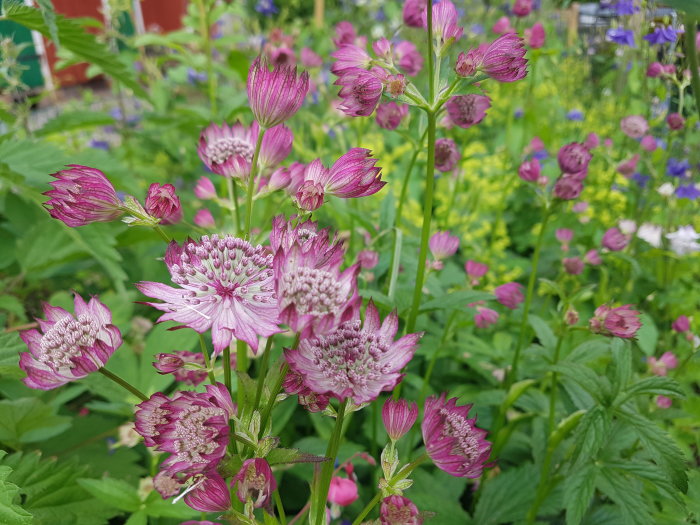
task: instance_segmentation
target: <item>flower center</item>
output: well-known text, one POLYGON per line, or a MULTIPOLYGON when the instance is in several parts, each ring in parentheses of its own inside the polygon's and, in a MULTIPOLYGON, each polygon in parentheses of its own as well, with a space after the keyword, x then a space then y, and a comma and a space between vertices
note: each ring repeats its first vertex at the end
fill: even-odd
POLYGON ((283 277, 283 286, 286 302, 294 303, 299 313, 317 316, 337 313, 346 300, 342 290, 342 285, 332 273, 323 270, 305 267, 301 267, 292 273, 286 273, 283 277))
POLYGON ((179 458, 193 464, 206 463, 210 460, 204 457, 213 454, 220 447, 215 438, 218 431, 216 426, 206 424, 209 419, 218 416, 223 416, 226 420, 227 416, 223 409, 216 407, 205 407, 197 405, 189 405, 178 415, 174 425, 175 445, 176 452, 179 458))
POLYGON ((453 446, 453 454, 459 455, 468 458, 467 464, 478 457, 479 449, 479 441, 472 431, 472 428, 464 417, 456 413, 447 410, 443 408, 439 412, 445 419, 442 432, 443 436, 447 436, 455 438, 455 442, 453 446))
POLYGON ((239 138, 226 137, 219 139, 206 147, 206 155, 210 158, 213 163, 220 164, 224 162, 229 158, 233 156, 242 156, 246 161, 251 162, 254 152, 253 146, 248 142, 239 138))
POLYGON ((84 314, 75 319, 71 316, 65 317, 56 322, 46 334, 41 339, 40 346, 42 351, 39 360, 57 369, 61 367, 73 368, 72 358, 77 357, 81 352, 81 347, 88 347, 93 345, 99 332, 99 327, 93 318, 84 314))

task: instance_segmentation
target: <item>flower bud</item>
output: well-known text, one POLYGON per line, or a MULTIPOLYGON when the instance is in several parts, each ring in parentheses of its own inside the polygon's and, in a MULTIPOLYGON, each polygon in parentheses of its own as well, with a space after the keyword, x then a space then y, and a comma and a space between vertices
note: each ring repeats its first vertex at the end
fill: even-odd
POLYGON ((362 269, 370 270, 377 266, 379 259, 379 255, 376 251, 370 250, 363 250, 357 254, 357 259, 359 264, 362 269))
POLYGON ((157 183, 153 183, 149 187, 145 201, 145 210, 153 217, 161 219, 159 224, 168 225, 178 223, 182 218, 182 210, 179 197, 175 193, 175 189, 173 185, 169 184, 160 185, 157 183))
POLYGON ((637 332, 641 327, 641 323, 639 319, 640 312, 631 309, 629 305, 625 305, 615 308, 605 305, 597 307, 594 313, 594 317, 589 320, 589 327, 592 332, 608 336, 614 336, 622 338, 632 338, 636 336, 637 332))
POLYGON ((204 200, 208 200, 216 198, 217 196, 216 190, 214 185, 210 179, 202 175, 198 181, 194 189, 195 196, 200 199, 204 200))
POLYGON ((516 309, 518 305, 524 301, 524 297, 522 291, 523 286, 521 284, 514 282, 510 282, 497 287, 494 291, 497 301, 504 306, 510 309, 516 309))
POLYGON ((392 441, 397 441, 409 431, 417 419, 418 413, 417 403, 410 403, 404 399, 396 401, 389 397, 382 408, 382 419, 387 433, 392 441))
POLYGON ((358 491, 357 484, 351 479, 334 476, 331 480, 328 492, 328 501, 341 506, 348 506, 358 499, 358 491))
POLYGON ((573 275, 577 275, 583 272, 584 266, 584 262, 580 258, 576 257, 570 258, 564 258, 562 262, 565 270, 567 274, 573 275))
POLYGON ((311 180, 306 180, 300 187, 296 194, 296 199, 300 208, 311 212, 316 210, 322 206, 325 193, 322 185, 311 180))
POLYGON ((540 164, 538 160, 533 158, 533 159, 528 161, 524 161, 521 165, 518 170, 518 174, 521 179, 528 182, 537 182, 541 174, 541 168, 540 164))
POLYGON ((680 315, 672 324, 672 330, 678 333, 682 333, 687 332, 690 328, 690 319, 684 315, 680 315))
POLYGON ((207 209, 201 209, 197 211, 194 217, 194 223, 198 226, 204 228, 212 228, 216 225, 212 213, 207 209))
POLYGON ((272 494, 277 489, 277 484, 269 464, 264 458, 253 458, 244 461, 241 468, 232 481, 238 484, 236 492, 237 496, 241 502, 245 503, 250 500, 255 508, 267 507, 270 501, 272 494))
POLYGON ((395 495, 391 495, 382 500, 380 508, 380 525, 421 525, 423 521, 415 504, 409 499, 403 496, 395 495))
POLYGON ((670 130, 679 130, 684 128, 685 124, 685 119, 678 113, 670 113, 666 119, 667 124, 670 130))
POLYGON ((461 77, 468 77, 474 75, 481 64, 483 60, 483 54, 479 48, 473 48, 464 53, 465 52, 460 53, 455 64, 455 72, 461 77))
POLYGON ((195 488, 185 495, 184 500, 189 507, 201 512, 222 512, 228 510, 231 505, 230 493, 228 485, 220 475, 215 470, 207 473, 205 479, 198 484, 195 488))
POLYGON ((572 200, 578 197, 583 190, 583 183, 574 176, 568 176, 566 175, 559 178, 555 184, 553 190, 554 197, 564 200, 572 200))
POLYGON ((173 373, 182 368, 185 364, 182 358, 174 354, 164 353, 157 354, 157 361, 153 362, 153 366, 157 369, 159 374, 163 375, 173 373))

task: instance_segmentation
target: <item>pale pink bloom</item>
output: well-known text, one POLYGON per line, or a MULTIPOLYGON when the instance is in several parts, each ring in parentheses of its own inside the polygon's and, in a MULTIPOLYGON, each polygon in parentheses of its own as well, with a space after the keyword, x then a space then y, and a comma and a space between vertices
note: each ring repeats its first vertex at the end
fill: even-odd
POLYGON ((465 52, 460 53, 455 64, 455 72, 462 77, 468 77, 474 75, 481 65, 483 61, 483 51, 479 48, 473 48, 464 53, 465 52))
POLYGON ((303 47, 300 53, 300 57, 302 65, 307 68, 311 68, 320 67, 323 65, 323 61, 321 57, 316 53, 308 47, 303 47))
POLYGON ((672 399, 666 396, 660 395, 658 397, 657 395, 656 403, 659 408, 666 409, 670 408, 672 405, 672 399))
POLYGON ((337 329, 312 339, 302 339, 297 349, 285 349, 285 357, 291 369, 301 375, 305 386, 316 393, 325 394, 344 400, 350 397, 355 404, 373 401, 383 391, 392 391, 403 377, 401 370, 412 358, 422 333, 407 334, 397 341, 393 340, 398 328, 398 315, 393 311, 381 324, 377 309, 370 300, 365 312, 365 320, 362 325, 358 315, 354 320, 344 323, 337 329))
POLYGON ((380 39, 372 43, 372 49, 377 57, 381 58, 385 60, 390 61, 392 57, 392 45, 390 41, 384 37, 381 37, 380 39))
POLYGON ((479 328, 486 328, 489 326, 496 324, 499 318, 499 313, 491 309, 477 305, 476 309, 477 311, 474 317, 475 325, 479 328))
POLYGON ((442 172, 447 172, 451 171, 456 167, 457 163, 460 159, 460 154, 454 141, 448 138, 442 138, 435 141, 435 168, 442 172))
POLYGON ((676 112, 677 113, 671 113, 667 116, 666 121, 668 126, 670 130, 674 130, 675 131, 683 129, 685 125, 685 119, 680 114, 676 112))
POLYGON ((394 52, 396 56, 398 67, 402 70, 409 76, 416 76, 422 69, 424 61, 422 56, 414 44, 409 41, 400 41, 395 47, 394 52))
POLYGON ((200 333, 211 329, 214 351, 218 354, 231 343, 233 338, 244 341, 256 352, 258 348, 258 336, 267 337, 280 331, 277 325, 278 310, 273 281, 272 256, 261 246, 254 247, 245 240, 230 236, 204 235, 198 243, 190 239, 180 246, 174 241, 169 244, 165 257, 172 281, 180 287, 174 288, 158 282, 139 282, 136 287, 145 295, 163 301, 162 303, 146 303, 164 312, 159 321, 171 320, 187 326, 200 333))
POLYGON ((536 22, 530 29, 524 29, 525 40, 528 46, 533 49, 538 49, 543 47, 545 43, 546 36, 544 27, 540 22, 536 22))
POLYGON ((211 212, 207 209, 201 209, 196 212, 193 220, 196 225, 203 228, 213 228, 215 225, 215 221, 213 216, 211 212))
POLYGON ((379 104, 376 111, 376 120, 379 126, 388 130, 393 130, 397 128, 408 113, 409 107, 404 104, 398 104, 394 101, 383 104, 379 104))
POLYGON ((597 250, 591 249, 585 254, 584 258, 585 262, 593 266, 597 266, 602 264, 602 260, 597 250))
POLYGON ((262 128, 268 129, 280 124, 295 114, 301 106, 307 93, 309 85, 309 76, 307 72, 297 75, 297 69, 287 66, 277 66, 270 72, 267 62, 258 57, 253 62, 249 70, 247 81, 247 90, 250 107, 256 120, 262 128))
POLYGON ((578 257, 573 257, 571 258, 564 258, 562 262, 565 270, 567 274, 573 275, 577 275, 583 272, 584 266, 584 262, 578 257))
POLYGON ((144 208, 150 216, 160 219, 160 224, 167 225, 178 223, 182 218, 182 210, 179 197, 176 195, 174 186, 170 184, 161 185, 157 183, 152 183, 148 189, 144 208))
POLYGON ((437 260, 441 260, 454 255, 459 247, 459 237, 450 235, 450 231, 444 231, 442 232, 437 232, 431 236, 429 243, 429 247, 433 257, 437 260))
POLYGON ((556 182, 553 188, 553 193, 554 197, 564 200, 572 200, 578 198, 583 190, 583 183, 575 175, 563 174, 556 182))
POLYGON ((346 506, 350 505, 358 499, 358 488, 356 483, 352 479, 344 478, 337 476, 333 476, 330 483, 327 500, 331 503, 341 506, 346 506))
POLYGON ((639 319, 640 312, 631 309, 629 304, 614 308, 606 305, 602 305, 597 308, 594 313, 594 317, 590 319, 589 326, 592 332, 608 336, 614 336, 622 338, 633 338, 641 327, 641 323, 639 319))
POLYGON ((361 268, 366 270, 370 270, 376 267, 379 261, 379 255, 376 251, 370 250, 361 250, 357 256, 357 260, 361 268))
POLYGON ((497 301, 504 306, 510 309, 516 309, 518 305, 524 301, 524 297, 522 293, 523 286, 516 282, 510 282, 497 287, 494 291, 497 301))
POLYGON ((339 109, 349 116, 370 116, 379 103, 384 87, 383 79, 387 78, 376 67, 369 71, 359 68, 344 69, 333 85, 340 86, 339 96, 342 100, 339 109))
POLYGON ((390 75, 386 77, 385 83, 386 91, 391 98, 396 98, 404 94, 406 86, 406 81, 404 75, 400 74, 395 75, 390 75))
POLYGON ((545 145, 539 136, 534 136, 526 148, 526 151, 533 153, 545 150, 545 145))
POLYGON ((426 400, 424 408, 424 415, 421 427, 427 454, 437 467, 451 475, 458 477, 476 478, 480 477, 490 454, 492 444, 485 439, 487 432, 475 426, 476 418, 467 418, 473 405, 457 406, 457 397, 446 401, 446 396, 443 392, 439 398, 432 396, 426 400))
POLYGON ((589 206, 588 202, 584 201, 580 201, 576 203, 575 203, 571 210, 575 213, 581 213, 585 212, 588 208, 589 206))
POLYGON ((198 181, 194 191, 196 197, 203 200, 208 200, 213 199, 217 197, 216 189, 214 185, 210 179, 202 175, 198 181))
POLYGON ((69 164, 69 168, 50 175, 57 180, 50 182, 53 189, 42 194, 51 198, 43 205, 54 219, 60 220, 70 227, 82 226, 95 222, 108 222, 117 219, 123 215, 122 203, 112 185, 105 175, 99 170, 85 166, 69 164))
POLYGON ((20 332, 20 337, 27 346, 30 351, 20 353, 19 367, 28 375, 23 380, 25 385, 33 389, 49 390, 85 377, 103 367, 114 352, 123 343, 119 329, 113 324, 110 310, 94 296, 86 303, 77 292, 74 296, 74 315, 62 308, 43 303, 44 319, 37 319, 41 332, 35 329, 20 332))
POLYGON ((382 420, 387 433, 392 441, 397 441, 407 433, 413 426, 418 416, 418 408, 416 403, 410 403, 404 399, 394 401, 390 396, 384 404, 382 410, 382 420))
POLYGON ((342 46, 330 55, 335 59, 330 71, 337 76, 341 76, 344 71, 355 68, 365 69, 369 69, 372 60, 370 56, 364 49, 353 44, 348 44, 342 46))
POLYGON ((645 118, 638 115, 632 115, 623 118, 620 123, 620 126, 624 134, 634 139, 639 139, 647 133, 649 126, 645 118))
POLYGON ((672 330, 678 333, 684 333, 690 330, 690 319, 684 315, 680 315, 672 324, 672 330))
POLYGON ((630 243, 630 236, 623 234, 618 228, 614 227, 607 230, 603 236, 601 243, 603 247, 611 251, 621 251, 630 243))
MULTIPOLYGON (((455 41, 460 39, 464 30, 458 23, 459 16, 453 3, 449 0, 441 0, 440 3, 432 5, 432 27, 433 37, 436 41, 441 49, 455 41)), ((427 8, 423 13, 423 27, 427 29, 427 8)))
POLYGON ((459 95, 451 97, 445 105, 448 114, 452 122, 456 125, 463 128, 468 128, 481 122, 486 115, 486 111, 490 108, 491 104, 489 96, 473 94, 467 94, 465 95, 459 95))
POLYGON ((511 10, 517 17, 524 17, 530 14, 533 8, 532 4, 532 0, 515 0, 511 10))
POLYGON ((643 149, 648 152, 654 152, 657 148, 657 142, 655 138, 651 135, 646 135, 640 140, 640 144, 643 149))
POLYGON ((518 170, 518 174, 521 179, 528 182, 537 182, 541 175, 541 167, 538 159, 534 158, 523 162, 520 166, 518 170))
POLYGON ((190 507, 201 512, 224 512, 230 509, 231 505, 230 491, 228 485, 221 476, 214 470, 207 473, 202 481, 197 480, 195 488, 186 494, 184 498, 185 503, 190 507))
POLYGON ((404 496, 396 495, 391 495, 381 500, 379 525, 422 525, 423 520, 416 505, 409 499, 404 496))
POLYGON ((600 145, 600 141, 599 136, 594 132, 590 132, 592 133, 589 133, 586 139, 583 144, 589 151, 599 146, 600 145))
POLYGON ((239 500, 243 503, 251 502, 254 508, 259 508, 264 507, 271 511, 271 501, 272 495, 277 488, 277 484, 269 464, 266 459, 260 458, 252 458, 244 461, 239 471, 233 478, 232 483, 236 483, 236 494, 239 500))
POLYGON ((592 158, 591 154, 585 144, 574 142, 564 145, 559 151, 557 157, 559 166, 562 172, 566 174, 574 174, 585 173, 592 158))
POLYGON ((513 82, 524 78, 527 74, 527 59, 524 58, 526 52, 523 39, 514 33, 506 33, 491 43, 484 53, 481 70, 492 78, 501 82, 513 82))
POLYGON ((402 12, 404 23, 409 27, 420 28, 424 26, 423 17, 426 10, 427 0, 405 0, 402 12))
POLYGON ((512 26, 508 17, 504 16, 498 19, 493 26, 491 30, 496 34, 500 34, 515 33, 515 29, 512 26))
POLYGON ((653 356, 649 357, 648 360, 649 369, 652 374, 659 376, 667 376, 668 370, 675 369, 678 365, 678 360, 674 353, 667 351, 658 359, 653 356))
POLYGON ((640 154, 635 154, 629 159, 618 164, 616 168, 617 172, 624 176, 628 178, 636 171, 638 162, 640 158, 640 154))
POLYGON ((568 246, 568 244, 573 238, 574 234, 573 230, 565 228, 558 228, 555 233, 556 239, 561 243, 568 246))
POLYGON ((465 264, 465 271, 471 279, 471 285, 474 286, 478 285, 480 278, 484 276, 488 271, 489 268, 488 265, 471 260, 468 260, 465 264))

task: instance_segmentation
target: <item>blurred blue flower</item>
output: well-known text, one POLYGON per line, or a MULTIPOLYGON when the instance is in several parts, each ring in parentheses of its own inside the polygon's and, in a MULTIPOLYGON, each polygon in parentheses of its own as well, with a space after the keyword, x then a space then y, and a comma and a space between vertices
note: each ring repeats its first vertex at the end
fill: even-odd
POLYGON ((634 37, 634 33, 632 30, 628 30, 621 28, 609 28, 606 33, 606 41, 615 43, 621 45, 625 45, 631 47, 635 47, 634 37))
POLYGON ((679 160, 680 159, 670 158, 667 164, 666 171, 667 175, 675 177, 685 177, 687 172, 690 168, 689 160, 685 159, 679 160))
POLYGON ((475 35, 482 35, 485 33, 485 29, 483 25, 478 23, 477 23, 470 25, 470 32, 475 35))
POLYGON ((198 72, 192 68, 188 68, 187 73, 187 79, 188 83, 193 84, 203 83, 207 81, 207 74, 203 72, 198 72))
POLYGON ((584 114, 581 110, 577 109, 574 109, 569 111, 566 115, 567 120, 574 121, 583 121, 584 119, 584 114))
POLYGON ((631 177, 633 181, 635 181, 640 188, 646 188, 652 176, 639 173, 634 173, 631 177))
POLYGON ((275 4, 273 0, 259 0, 255 8, 256 11, 266 16, 270 16, 278 13, 278 9, 275 4))
POLYGON ((514 116, 517 120, 518 119, 522 118, 524 114, 524 110, 521 108, 517 108, 514 112, 514 116))
POLYGON ((635 6, 635 0, 618 0, 615 4, 611 6, 615 13, 619 16, 632 15, 641 9, 635 6))
POLYGON ((647 41, 652 45, 660 45, 668 43, 674 43, 677 39, 677 31, 670 26, 660 28, 662 27, 656 27, 652 33, 647 35, 642 38, 647 41))
POLYGON ((110 147, 108 142, 103 140, 101 140, 91 139, 89 145, 92 148, 97 149, 101 149, 107 151, 108 151, 110 147))
POLYGON ((533 153, 532 157, 536 159, 541 160, 546 159, 548 156, 548 154, 546 150, 541 150, 534 153, 533 153))
POLYGON ((692 200, 694 200, 700 197, 700 189, 694 184, 690 183, 685 185, 679 185, 675 192, 676 197, 681 198, 686 198, 692 200))

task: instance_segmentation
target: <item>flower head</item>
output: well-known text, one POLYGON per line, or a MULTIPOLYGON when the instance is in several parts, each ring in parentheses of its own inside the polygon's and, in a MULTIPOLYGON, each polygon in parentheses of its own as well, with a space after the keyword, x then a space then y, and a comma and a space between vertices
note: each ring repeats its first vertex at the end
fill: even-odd
POLYGON ((405 0, 402 13, 404 23, 409 27, 419 28, 423 27, 423 15, 426 10, 427 0, 405 0))
POLYGON ((196 386, 205 381, 207 377, 207 372, 204 367, 205 363, 204 357, 201 353, 197 353, 186 351, 178 351, 171 353, 161 353, 156 355, 157 361, 153 363, 159 374, 168 374, 172 373, 176 381, 189 385, 196 386), (197 365, 199 368, 186 368, 187 364, 197 365))
POLYGON ((648 123, 644 117, 637 115, 632 115, 622 118, 620 126, 624 134, 634 139, 640 139, 648 132, 649 128, 648 123))
POLYGON ((563 174, 556 182, 553 188, 553 196, 562 200, 572 200, 578 198, 583 190, 583 184, 579 178, 573 175, 563 174))
POLYGON ((536 182, 540 179, 541 173, 541 167, 539 161, 535 158, 523 162, 520 166, 518 170, 518 174, 521 179, 528 182, 536 182))
POLYGON ((427 399, 425 403, 423 421, 421 427, 427 453, 438 468, 454 476, 461 477, 476 478, 480 477, 490 454, 491 444, 485 440, 486 431, 475 426, 476 418, 469 419, 468 415, 472 405, 457 406, 457 397, 446 401, 446 396, 443 392, 439 398, 432 396, 427 399))
POLYGON ((402 71, 409 76, 416 76, 422 70, 424 59, 414 44, 409 41, 401 41, 396 45, 394 50, 397 60, 397 64, 402 71))
POLYGON ((643 39, 650 43, 652 45, 661 45, 669 43, 673 43, 677 40, 678 36, 678 32, 671 26, 659 27, 658 26, 654 28, 653 32, 644 36, 643 39))
POLYGON ((558 152, 557 158, 559 166, 562 172, 566 174, 578 174, 586 171, 592 158, 591 154, 584 144, 575 142, 564 145, 558 152))
POLYGON ((300 108, 308 91, 309 85, 309 76, 307 72, 297 75, 297 69, 287 66, 276 66, 271 72, 266 61, 258 57, 253 62, 248 73, 247 84, 247 90, 250 107, 259 125, 266 129, 272 128, 293 116, 300 108))
POLYGON ((679 113, 675 112, 669 114, 666 119, 667 124, 670 130, 676 131, 684 128, 685 124, 685 119, 679 113))
POLYGON ((456 125, 463 128, 468 128, 481 122, 486 115, 486 111, 490 108, 491 104, 489 96, 473 94, 467 94, 465 95, 459 95, 451 97, 445 105, 449 116, 452 122, 456 125))
POLYGON ((215 221, 213 216, 208 209, 201 209, 196 212, 193 220, 196 225, 203 228, 213 228, 215 225, 215 221))
POLYGON ((583 272, 584 266, 584 261, 577 257, 573 257, 571 258, 564 258, 562 261, 565 270, 567 274, 573 275, 577 275, 583 272))
POLYGON ((46 319, 38 319, 40 331, 33 329, 21 332, 20 336, 30 351, 21 353, 19 366, 28 376, 22 380, 27 387, 43 390, 50 390, 84 377, 104 366, 113 353, 122 343, 121 332, 113 324, 110 310, 94 296, 87 303, 76 293, 74 299, 74 315, 61 308, 44 303, 43 308, 46 319))
MULTIPOLYGON (((464 30, 458 23, 459 16, 453 3, 449 0, 442 0, 437 4, 432 4, 432 33, 438 47, 440 53, 453 42, 460 39, 464 30)), ((423 21, 422 26, 427 29, 427 8, 422 12, 423 21)))
POLYGON ((107 222, 117 219, 123 215, 122 204, 113 186, 107 178, 100 170, 80 165, 69 165, 69 169, 60 171, 51 175, 57 180, 50 182, 53 189, 43 194, 51 198, 44 205, 53 218, 60 220, 70 227, 81 226, 95 222, 107 222))
POLYGON ((546 36, 544 26, 540 22, 536 22, 530 29, 524 29, 525 40, 528 46, 533 49, 538 49, 544 46, 546 36))
POLYGON ((515 0, 515 1, 511 10, 517 17, 525 17, 530 14, 533 8, 533 4, 532 0, 515 0))
POLYGON ((489 268, 488 265, 472 260, 468 260, 465 264, 464 268, 468 276, 471 280, 471 285, 474 286, 478 285, 479 279, 487 273, 489 268))
POLYGON ((669 158, 667 163, 666 170, 666 174, 670 176, 682 178, 686 178, 690 169, 690 164, 688 159, 683 159, 669 158))
POLYGON ((483 62, 483 52, 480 47, 468 50, 466 53, 463 52, 459 54, 455 66, 455 72, 462 77, 468 77, 474 75, 483 62))
POLYGON ((648 152, 652 152, 656 150, 658 146, 657 140, 651 135, 645 135, 640 141, 640 145, 644 150, 648 152))
POLYGON ((491 43, 484 53, 481 68, 483 72, 492 78, 501 82, 513 82, 524 78, 527 74, 527 59, 523 58, 526 52, 523 39, 514 33, 506 33, 491 43))
POLYGON ((659 358, 652 356, 648 357, 648 363, 651 373, 658 376, 666 376, 669 370, 678 367, 678 360, 673 352, 667 351, 659 358))
POLYGON ((314 338, 303 339, 297 349, 285 349, 285 357, 291 369, 301 375, 305 386, 316 393, 331 395, 341 400, 349 398, 356 404, 373 401, 383 391, 391 391, 403 377, 401 370, 411 360, 422 333, 408 334, 396 341, 392 340, 398 329, 398 315, 393 311, 381 324, 377 309, 371 301, 366 308, 364 325, 360 322, 359 314, 351 321, 343 323, 336 329, 314 338))
POLYGON ((145 209, 149 215, 160 219, 160 224, 166 225, 178 223, 182 218, 182 210, 179 197, 176 195, 174 186, 170 184, 159 185, 158 183, 152 183, 149 187, 145 201, 145 209))
POLYGON ((635 47, 634 35, 634 31, 621 28, 609 28, 606 33, 606 41, 614 43, 631 47, 635 47))
POLYGON ((672 324, 672 330, 678 333, 684 333, 690 330, 690 319, 684 315, 680 315, 672 324))
POLYGON ((361 268, 366 270, 370 270, 376 267, 379 261, 379 256, 378 252, 371 250, 363 250, 358 253, 357 257, 357 261, 361 268))
POLYGON ((659 62, 651 62, 647 68, 646 72, 646 76, 650 78, 656 78, 660 76, 664 73, 664 65, 659 62))
POLYGON ((340 86, 339 97, 343 100, 339 108, 346 114, 350 116, 367 116, 371 115, 380 100, 384 87, 383 78, 375 71, 377 68, 369 71, 355 67, 344 70, 337 80, 335 81, 335 85, 340 86))
POLYGON ((494 291, 494 293, 498 302, 510 309, 516 309, 518 305, 524 301, 524 297, 522 291, 523 286, 516 282, 510 282, 497 287, 494 291))
POLYGON ((498 312, 488 308, 480 306, 476 306, 476 313, 474 316, 474 321, 475 325, 479 328, 486 328, 498 322, 499 316, 498 312))
POLYGON ((358 499, 358 488, 356 482, 350 479, 337 476, 333 476, 331 480, 328 492, 328 501, 339 506, 348 506, 358 499))
POLYGON ((380 508, 380 525, 421 525, 423 520, 416 505, 409 499, 403 496, 397 495, 390 495, 382 500, 380 508))
POLYGON ((503 35, 509 33, 515 33, 516 31, 512 26, 508 17, 504 16, 498 19, 494 24, 491 29, 494 33, 503 35))
POLYGON ((459 247, 459 237, 452 236, 449 231, 444 231, 442 232, 437 232, 431 236, 429 243, 429 247, 433 257, 437 260, 441 260, 454 255, 459 247))
POLYGON ((228 510, 231 505, 230 491, 228 485, 220 475, 214 470, 207 473, 204 477, 196 483, 196 487, 185 495, 184 500, 189 507, 201 512, 223 512, 228 510))
POLYGON ((378 105, 376 112, 376 120, 379 126, 388 130, 393 130, 397 128, 408 113, 408 106, 404 104, 398 104, 394 101, 378 105))
POLYGON ((460 159, 460 154, 454 141, 448 138, 442 138, 435 141, 435 168, 442 172, 447 172, 451 171, 456 167, 457 163, 460 159))
POLYGON ((690 225, 680 227, 677 231, 666 234, 666 238, 670 240, 671 244, 671 249, 678 255, 687 255, 694 252, 700 251, 700 244, 697 242, 700 236, 691 225, 690 225))
POLYGON ((603 236, 601 244, 605 248, 612 251, 620 251, 624 249, 630 241, 630 236, 623 233, 618 228, 614 227, 607 230, 603 236))
POLYGON ((418 408, 416 403, 410 403, 404 399, 401 399, 396 401, 389 397, 384 404, 382 410, 382 420, 387 433, 392 441, 397 441, 407 433, 413 427, 418 415, 418 408))
POLYGON ((214 185, 210 179, 206 177, 202 176, 198 181, 195 187, 194 192, 196 197, 203 200, 208 200, 213 199, 217 197, 216 189, 214 185))
POLYGON ((227 235, 222 237, 215 235, 203 236, 198 243, 190 239, 180 246, 174 240, 168 247, 165 258, 173 282, 180 287, 174 288, 158 282, 139 282, 136 287, 145 295, 163 301, 162 303, 146 303, 164 312, 159 321, 173 320, 202 333, 211 328, 214 351, 219 353, 230 344, 233 338, 244 341, 256 352, 258 347, 258 336, 267 337, 280 331, 277 325, 278 312, 273 280, 272 258, 262 246, 253 247, 248 241, 227 235))
POLYGON ((254 508, 269 507, 273 492, 277 489, 277 484, 269 464, 264 458, 252 458, 244 461, 242 467, 233 479, 237 484, 236 494, 240 501, 244 503, 252 501, 254 508))
POLYGON ((607 305, 602 305, 597 308, 594 313, 594 317, 590 319, 589 326, 592 332, 608 336, 614 336, 622 338, 633 338, 641 327, 641 323, 639 319, 640 312, 634 310, 629 307, 632 305, 624 305, 619 307, 613 308, 607 305))
POLYGON ((372 59, 364 48, 353 44, 345 44, 330 54, 335 60, 331 68, 331 72, 337 76, 341 76, 343 72, 350 69, 359 68, 364 70, 369 69, 372 59))

